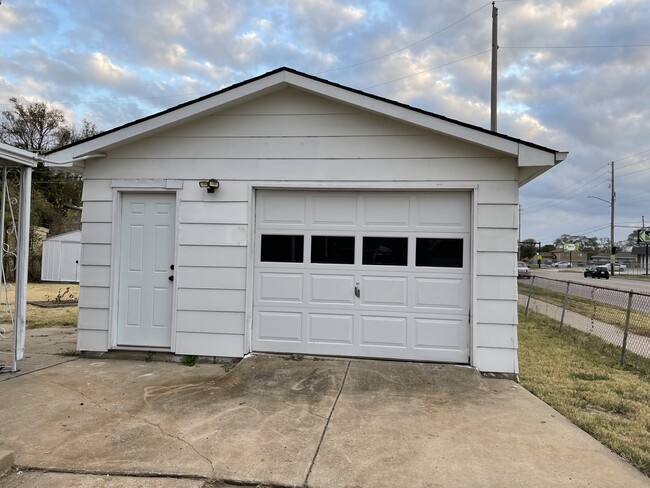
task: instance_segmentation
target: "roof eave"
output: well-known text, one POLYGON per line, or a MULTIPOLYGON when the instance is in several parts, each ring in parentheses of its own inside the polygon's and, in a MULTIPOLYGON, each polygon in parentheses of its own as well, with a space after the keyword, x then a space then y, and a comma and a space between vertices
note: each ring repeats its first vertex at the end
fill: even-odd
POLYGON ((25 150, 17 148, 8 144, 0 143, 0 166, 22 166, 35 167, 41 159, 38 154, 25 150))
POLYGON ((388 117, 490 149, 516 159, 519 166, 546 166, 551 167, 559 161, 557 151, 454 120, 344 86, 287 68, 280 68, 271 72, 184 104, 116 128, 83 141, 49 153, 48 157, 55 165, 67 163, 94 153, 106 151, 169 128, 221 110, 236 103, 262 96, 289 86, 309 92, 374 113, 388 117))

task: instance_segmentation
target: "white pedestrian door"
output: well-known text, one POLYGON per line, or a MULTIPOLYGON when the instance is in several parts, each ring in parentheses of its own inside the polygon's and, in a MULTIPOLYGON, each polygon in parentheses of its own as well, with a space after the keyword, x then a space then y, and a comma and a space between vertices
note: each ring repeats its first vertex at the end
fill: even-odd
POLYGON ((123 193, 121 213, 122 218, 119 245, 119 276, 117 342, 118 346, 170 348, 172 313, 175 204, 175 194, 133 194, 123 193))

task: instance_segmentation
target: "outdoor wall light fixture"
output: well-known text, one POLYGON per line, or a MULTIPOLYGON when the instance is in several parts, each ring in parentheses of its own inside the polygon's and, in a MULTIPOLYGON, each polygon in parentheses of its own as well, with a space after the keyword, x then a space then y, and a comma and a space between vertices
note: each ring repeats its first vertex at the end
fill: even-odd
POLYGON ((207 190, 208 193, 214 193, 216 189, 218 189, 220 185, 219 181, 215 179, 208 179, 210 180, 205 180, 199 181, 199 187, 207 190))

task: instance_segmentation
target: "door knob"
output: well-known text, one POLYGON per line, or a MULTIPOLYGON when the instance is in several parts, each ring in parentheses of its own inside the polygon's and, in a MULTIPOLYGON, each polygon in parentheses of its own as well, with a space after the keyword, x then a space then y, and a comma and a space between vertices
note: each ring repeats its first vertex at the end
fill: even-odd
POLYGON ((173 282, 174 280, 174 276, 172 275, 168 277, 168 280, 173 282))

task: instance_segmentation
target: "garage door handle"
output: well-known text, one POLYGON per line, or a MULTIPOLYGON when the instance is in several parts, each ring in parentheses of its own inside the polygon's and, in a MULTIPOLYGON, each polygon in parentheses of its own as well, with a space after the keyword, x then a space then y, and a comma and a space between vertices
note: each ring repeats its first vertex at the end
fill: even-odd
POLYGON ((355 287, 354 293, 357 298, 360 298, 360 289, 358 285, 356 286, 355 287))
POLYGON ((168 277, 168 280, 173 282, 174 280, 174 276, 172 275, 168 277))

